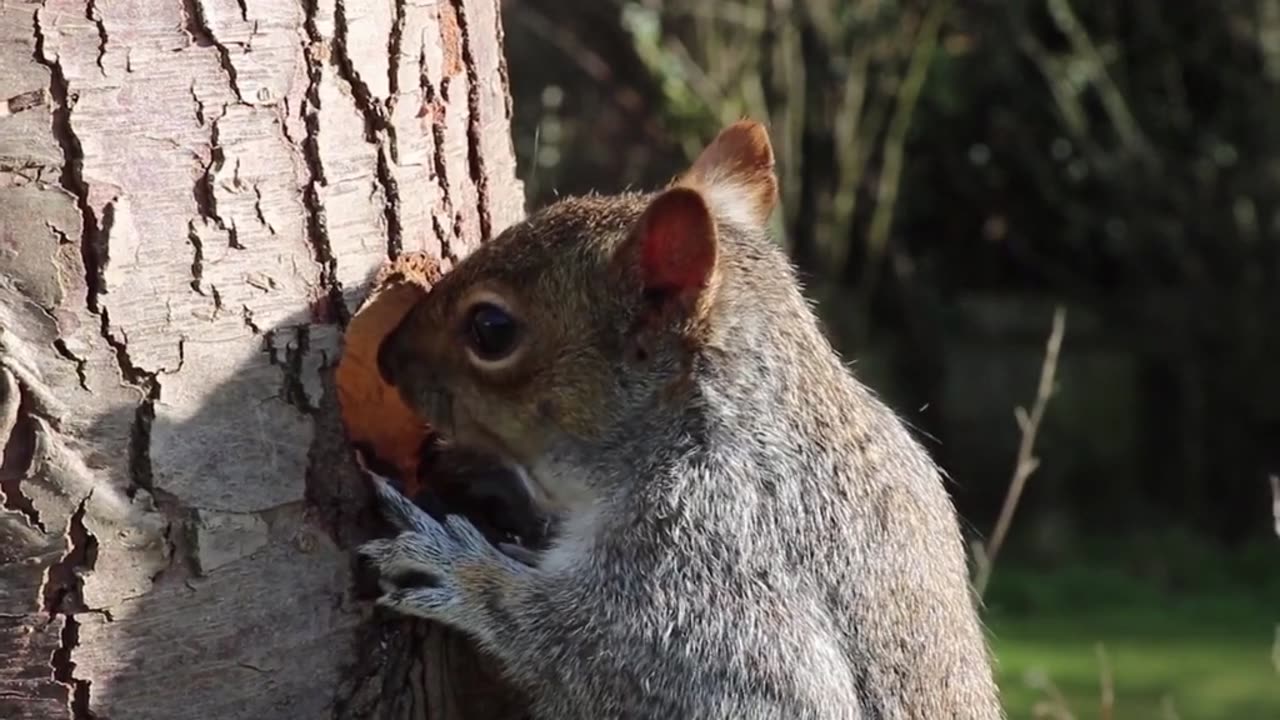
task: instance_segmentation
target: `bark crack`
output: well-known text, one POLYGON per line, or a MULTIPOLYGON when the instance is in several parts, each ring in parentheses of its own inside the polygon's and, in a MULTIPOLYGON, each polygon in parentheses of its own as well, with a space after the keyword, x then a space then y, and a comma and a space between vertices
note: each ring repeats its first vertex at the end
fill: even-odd
POLYGON ((501 2, 495 4, 494 21, 494 36, 499 59, 498 72, 501 85, 503 90, 505 119, 510 123, 514 116, 513 97, 510 86, 508 63, 505 48, 505 35, 502 20, 502 13, 501 2))
POLYGON ((166 374, 177 374, 182 370, 185 364, 185 346, 188 339, 184 336, 179 338, 177 345, 178 363, 176 367, 171 370, 166 368, 163 372, 166 374))
MULTIPOLYGON (((388 46, 389 64, 388 69, 389 105, 388 112, 394 109, 399 97, 399 80, 400 56, 402 49, 404 28, 406 21, 405 4, 406 0, 394 0, 394 13, 393 22, 389 35, 388 46)), ((398 163, 398 154, 397 149, 393 147, 393 157, 398 163)))
POLYGON ((246 327, 255 335, 262 335, 262 329, 255 323, 253 311, 247 306, 242 306, 241 311, 242 320, 246 327))
POLYGON ((86 5, 86 18, 95 23, 99 41, 96 62, 101 74, 105 77, 107 75, 104 63, 104 58, 107 52, 108 36, 104 21, 100 12, 98 9, 96 0, 87 0, 86 5))
POLYGON ((190 284, 191 289, 201 295, 205 294, 202 286, 204 250, 203 243, 194 220, 190 220, 188 224, 188 240, 193 248, 193 258, 191 268, 192 280, 190 284))
POLYGON ((69 691, 69 709, 73 720, 91 719, 96 716, 89 710, 90 690, 91 681, 75 678, 74 673, 76 664, 71 658, 72 651, 79 646, 79 622, 71 615, 66 615, 58 647, 51 656, 50 663, 54 680, 68 687, 69 691))
MULTIPOLYGON (((217 229, 226 233, 229 247, 239 250, 245 249, 239 240, 238 229, 234 222, 227 223, 219 214, 215 191, 215 177, 225 163, 225 152, 220 143, 220 132, 219 123, 227 113, 227 107, 224 103, 221 113, 210 121, 210 161, 204 166, 202 174, 193 187, 193 195, 197 208, 197 212, 217 229)), ((191 286, 200 294, 205 294, 196 283, 202 278, 203 264, 203 239, 198 236, 198 228, 189 223, 189 238, 193 245, 194 254, 192 272, 196 282, 191 286)), ((203 104, 197 104, 198 116, 204 124, 203 104)), ((238 182, 238 164, 236 182, 238 182)))
POLYGON ((104 282, 103 269, 107 260, 106 245, 107 229, 105 216, 109 208, 104 208, 104 224, 100 227, 95 213, 89 203, 89 190, 82 173, 84 153, 79 139, 71 123, 71 116, 75 100, 59 58, 48 51, 42 19, 44 8, 40 7, 33 14, 33 28, 35 43, 34 59, 48 69, 50 74, 49 94, 53 97, 53 133, 63 153, 63 165, 60 180, 61 186, 75 198, 82 217, 81 253, 86 275, 86 305, 92 313, 98 311, 98 296, 102 293, 104 282))
MULTIPOLYGON (((339 76, 350 85, 355 103, 364 118, 366 140, 377 147, 376 179, 384 198, 384 214, 387 227, 388 256, 393 259, 398 256, 403 247, 402 229, 400 219, 400 202, 399 187, 390 166, 398 155, 394 126, 390 121, 388 106, 374 97, 367 84, 355 68, 349 50, 349 29, 345 1, 337 0, 335 10, 335 34, 333 60, 339 76)), ((390 44, 399 45, 398 35, 403 29, 392 26, 390 44)), ((393 55, 392 69, 396 62, 393 55)), ((397 13, 402 14, 398 6, 397 13)))
POLYGON ((67 550, 63 557, 47 571, 43 592, 44 607, 51 621, 57 615, 63 615, 64 623, 59 643, 50 659, 51 674, 54 680, 68 687, 71 717, 77 720, 88 720, 95 717, 90 708, 91 681, 75 677, 76 664, 73 655, 80 642, 79 632, 80 624, 76 617, 77 613, 96 612, 109 622, 113 619, 108 611, 88 608, 83 600, 83 574, 93 571, 97 557, 98 541, 88 530, 84 523, 87 504, 92 496, 91 490, 81 501, 69 520, 65 535, 67 550))
POLYGON ((199 96, 196 90, 195 80, 193 80, 189 91, 195 107, 195 117, 199 125, 203 127, 206 121, 204 113, 204 103, 199 96))
POLYGON ((441 245, 441 255, 454 261, 458 260, 452 248, 452 235, 448 234, 440 219, 440 212, 448 216, 453 216, 452 201, 448 180, 448 164, 445 152, 446 142, 445 127, 446 105, 448 98, 448 77, 442 79, 439 94, 430 77, 425 50, 419 53, 419 80, 423 95, 423 105, 418 115, 419 119, 430 114, 432 127, 434 172, 441 211, 431 213, 433 229, 441 245))
POLYGON ((55 350, 63 357, 75 363, 78 380, 80 387, 86 391, 91 392, 87 382, 86 370, 87 360, 72 353, 64 338, 58 338, 54 343, 55 350))
POLYGON ((281 98, 281 102, 275 107, 279 117, 277 124, 286 143, 291 146, 297 144, 290 130, 290 126, 288 120, 293 111, 291 105, 289 96, 287 95, 281 98))
POLYGON ((289 328, 283 337, 278 330, 267 331, 265 339, 271 363, 280 367, 283 373, 282 399, 306 414, 313 414, 318 410, 308 396, 303 379, 304 367, 303 362, 310 349, 310 327, 304 324, 289 328))
POLYGON ((103 307, 99 314, 101 321, 101 334, 116 355, 117 363, 124 380, 130 384, 143 389, 148 389, 155 381, 155 374, 139 367, 134 364, 128 352, 127 343, 127 336, 122 339, 116 337, 111 328, 108 311, 103 307))
MULTIPOLYGON (((105 307, 100 310, 102 336, 113 350, 123 379, 143 392, 144 398, 135 411, 135 418, 131 430, 129 453, 130 485, 127 493, 131 498, 139 487, 149 490, 153 487, 149 450, 152 422, 155 416, 155 404, 160 396, 161 386, 156 372, 147 371, 134 364, 128 352, 128 338, 122 331, 120 339, 112 331, 108 312, 105 307)), ((179 341, 179 370, 183 361, 184 345, 179 341)))
POLYGON ((385 145, 379 148, 377 160, 377 179, 384 192, 384 213, 387 225, 387 250, 389 259, 394 259, 399 256, 403 249, 403 238, 400 220, 400 207, 398 183, 391 170, 389 154, 385 145))
POLYGON ((209 287, 211 296, 214 302, 214 317, 216 318, 224 308, 223 300, 219 291, 216 285, 211 284, 209 287))
POLYGON ((482 243, 491 238, 491 213, 489 205, 489 192, 483 148, 481 140, 482 131, 480 113, 480 91, 478 71, 469 19, 466 12, 464 0, 451 0, 454 9, 461 38, 463 63, 468 84, 467 102, 468 106, 468 162, 472 181, 476 187, 478 211, 482 243))
MULTIPOLYGON (((317 262, 321 268, 319 282, 340 324, 345 326, 349 313, 342 296, 342 287, 337 278, 337 264, 328 234, 327 220, 323 202, 320 196, 320 187, 327 184, 319 142, 319 114, 321 107, 320 87, 323 80, 324 67, 328 58, 328 48, 317 27, 317 0, 307 0, 305 7, 306 12, 305 27, 309 42, 305 56, 308 78, 308 84, 305 99, 300 110, 306 132, 302 143, 303 153, 309 176, 303 194, 303 202, 307 212, 307 234, 317 262)), ((246 323, 256 334, 260 333, 246 307, 246 323)))
POLYGON ((252 187, 255 197, 254 206, 255 214, 260 223, 267 229, 270 234, 274 236, 277 232, 273 225, 266 218, 262 203, 263 197, 259 184, 254 183, 252 187))
MULTIPOLYGON (((132 499, 140 488, 156 495, 150 451, 152 428, 155 416, 155 404, 159 397, 160 386, 158 382, 153 382, 152 388, 143 402, 137 407, 133 424, 130 431, 129 458, 130 486, 127 493, 132 499)), ((181 357, 184 352, 184 345, 179 343, 180 365, 182 361, 181 357)))
MULTIPOLYGON (((208 19, 204 4, 201 0, 182 0, 182 10, 185 20, 184 29, 198 46, 217 48, 219 58, 219 64, 227 76, 229 88, 240 103, 245 102, 238 84, 237 72, 226 44, 219 40, 214 33, 208 19)), ((245 9, 242 3, 242 15, 245 9)))
POLYGON ((46 226, 55 237, 58 245, 71 244, 74 242, 67 234, 65 231, 50 222, 46 221, 46 226))

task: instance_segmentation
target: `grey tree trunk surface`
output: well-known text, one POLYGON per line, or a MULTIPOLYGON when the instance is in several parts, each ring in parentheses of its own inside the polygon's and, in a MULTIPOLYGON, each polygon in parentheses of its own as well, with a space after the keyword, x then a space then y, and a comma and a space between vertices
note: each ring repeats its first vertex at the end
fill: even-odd
POLYGON ((509 132, 511 114, 497 0, 0 0, 0 600, 0 717, 11 719, 507 718, 520 716, 514 699, 459 637, 415 622, 371 623, 368 605, 353 597, 350 549, 374 528, 366 493, 343 438, 331 379, 344 323, 361 301, 372 272, 392 254, 419 249, 453 262, 518 218, 524 209, 509 132))

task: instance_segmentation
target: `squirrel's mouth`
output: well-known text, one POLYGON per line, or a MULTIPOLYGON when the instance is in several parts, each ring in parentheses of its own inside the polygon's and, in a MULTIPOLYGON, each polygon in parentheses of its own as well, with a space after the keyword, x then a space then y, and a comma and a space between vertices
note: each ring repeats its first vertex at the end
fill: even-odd
POLYGON ((554 512, 561 505, 544 483, 540 482, 529 466, 517 459, 515 453, 511 452, 502 439, 479 424, 470 421, 465 412, 458 412, 453 396, 446 391, 437 391, 430 396, 428 404, 430 423, 444 445, 488 456, 496 463, 504 467, 518 481, 536 509, 542 512, 549 511, 554 512))

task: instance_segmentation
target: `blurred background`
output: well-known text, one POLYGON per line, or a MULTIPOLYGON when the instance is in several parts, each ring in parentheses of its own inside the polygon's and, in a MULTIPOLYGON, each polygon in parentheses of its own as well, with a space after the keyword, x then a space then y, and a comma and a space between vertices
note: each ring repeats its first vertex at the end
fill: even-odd
POLYGON ((990 543, 1026 437, 1014 408, 1033 416, 1041 373, 1052 369, 1055 388, 1036 428, 1033 467, 985 591, 986 616, 1011 717, 1280 719, 1280 542, 1268 475, 1280 471, 1280 0, 969 0, 965 2, 866 0, 505 0, 504 13, 520 169, 532 208, 565 194, 658 186, 680 171, 722 125, 747 115, 770 124, 783 197, 774 221, 835 341, 860 376, 891 402, 944 466, 972 540, 990 543), (1059 306, 1066 313, 1060 353, 1046 368, 1046 348, 1059 306))

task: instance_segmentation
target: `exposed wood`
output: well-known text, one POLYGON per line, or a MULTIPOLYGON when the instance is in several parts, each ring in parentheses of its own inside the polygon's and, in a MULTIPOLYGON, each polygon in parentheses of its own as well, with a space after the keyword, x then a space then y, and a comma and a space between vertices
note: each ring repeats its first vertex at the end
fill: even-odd
POLYGON ((364 491, 343 441, 330 379, 343 325, 381 261, 402 250, 424 250, 454 261, 519 217, 523 209, 509 134, 510 113, 497 0, 111 0, 0 2, 0 253, 0 718, 515 718, 516 703, 462 639, 424 624, 369 624, 367 606, 354 598, 349 549, 372 528, 364 491))

